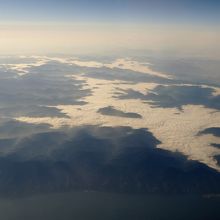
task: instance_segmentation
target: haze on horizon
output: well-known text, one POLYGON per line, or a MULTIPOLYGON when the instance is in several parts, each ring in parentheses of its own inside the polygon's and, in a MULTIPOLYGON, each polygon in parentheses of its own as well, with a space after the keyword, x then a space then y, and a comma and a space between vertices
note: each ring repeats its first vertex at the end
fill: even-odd
POLYGON ((153 1, 149 0, 145 1, 139 0, 135 1, 127 0, 100 1, 102 0, 88 1, 85 0, 81 1, 71 0, 58 1, 54 0, 36 1, 30 0, 18 1, 14 0, 8 1, 1 0, 0 17, 0 46, 2 55, 15 54, 37 54, 60 53, 107 53, 122 51, 149 51, 153 53, 180 54, 184 56, 202 56, 220 59, 220 49, 219 42, 220 30, 218 22, 220 18, 220 2, 215 0, 207 1, 191 1, 187 0, 183 1, 153 1))

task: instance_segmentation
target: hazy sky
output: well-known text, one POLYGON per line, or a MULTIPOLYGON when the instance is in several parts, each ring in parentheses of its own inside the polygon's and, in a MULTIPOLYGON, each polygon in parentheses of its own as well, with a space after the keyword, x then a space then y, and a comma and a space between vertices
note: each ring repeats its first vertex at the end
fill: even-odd
POLYGON ((66 52, 71 53, 78 52, 107 51, 119 49, 134 49, 181 52, 191 54, 200 54, 218 56, 219 47, 218 42, 220 35, 219 25, 220 21, 220 1, 216 0, 187 0, 183 1, 177 0, 157 0, 95 0, 24 0, 0 0, 0 41, 1 53, 35 53, 66 52))

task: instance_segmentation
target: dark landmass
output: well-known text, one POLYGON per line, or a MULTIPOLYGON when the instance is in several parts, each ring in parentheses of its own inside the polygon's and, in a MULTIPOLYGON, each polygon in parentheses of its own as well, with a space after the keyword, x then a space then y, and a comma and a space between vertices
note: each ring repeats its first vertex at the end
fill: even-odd
POLYGON ((212 144, 212 146, 220 149, 220 144, 212 144))
POLYGON ((218 166, 220 166, 220 155, 217 155, 213 157, 216 159, 218 166))
POLYGON ((140 114, 136 113, 129 112, 125 112, 118 110, 111 106, 107 106, 109 107, 100 108, 97 112, 103 114, 101 115, 115 116, 119 117, 132 118, 142 118, 142 116, 140 114))
MULTIPOLYGON (((220 137, 220 128, 218 127, 210 127, 212 128, 208 128, 204 130, 199 132, 198 135, 211 134, 217 137, 220 137)), ((220 155, 215 155, 214 158, 217 162, 218 166, 220 166, 220 155)), ((213 143, 212 145, 211 143, 212 146, 218 148, 218 149, 220 148, 220 144, 213 143)))
POLYGON ((213 95, 214 89, 210 88, 203 88, 200 86, 176 86, 170 85, 172 86, 159 85, 154 89, 148 92, 146 95, 139 92, 131 89, 127 90, 122 90, 122 92, 126 94, 117 95, 116 97, 120 99, 140 99, 144 101, 152 101, 149 103, 155 107, 171 108, 175 108, 182 109, 182 106, 191 104, 194 105, 202 105, 208 108, 210 108, 220 110, 220 96, 215 96, 213 95))
POLYGON ((145 74, 138 72, 130 70, 123 69, 117 68, 113 68, 113 69, 105 67, 100 67, 102 68, 89 68, 88 67, 87 72, 85 68, 85 73, 84 75, 89 78, 93 78, 109 80, 113 81, 116 80, 127 81, 125 82, 134 83, 151 82, 165 84, 179 83, 184 82, 174 79, 170 79, 162 77, 156 76, 149 74, 145 74))
POLYGON ((149 57, 145 59, 149 61, 153 64, 151 67, 154 70, 172 75, 176 78, 180 80, 188 81, 188 83, 192 83, 207 84, 216 86, 220 86, 220 79, 219 74, 220 64, 218 59, 197 58, 193 57, 178 57, 180 58, 172 57, 165 57, 163 56, 162 58, 154 57, 149 57))
POLYGON ((199 135, 206 134, 211 134, 217 137, 220 137, 220 128, 218 127, 210 127, 212 128, 208 128, 200 132, 199 131, 199 135))
POLYGON ((189 194, 193 193, 197 194, 215 194, 220 193, 220 173, 199 162, 189 160, 184 156, 179 153, 173 153, 156 147, 160 142, 146 129, 133 129, 129 127, 107 127, 88 126, 71 129, 56 130, 35 134, 30 136, 17 139, 0 141, 0 150, 2 151, 0 159, 0 192, 1 196, 16 196, 44 193, 77 190, 97 191, 104 192, 168 194, 189 194), (9 149, 5 147, 5 144, 11 145, 9 149))
POLYGON ((9 70, 1 77, 0 75, 0 117, 7 117, 11 118, 23 116, 30 117, 62 117, 66 118, 67 116, 54 107, 50 107, 48 106, 65 105, 83 105, 87 103, 81 100, 81 99, 91 94, 90 89, 82 89, 86 81, 74 79, 74 77, 66 77, 67 74, 78 69, 71 66, 51 61, 39 67, 30 67, 28 74, 20 76, 16 74, 16 69, 12 74, 9 70))
MULTIPOLYGON (((34 124, 22 122, 11 119, 1 119, 0 117, 0 140, 4 139, 13 138, 21 138, 25 136, 32 135, 36 133, 42 132, 46 132, 50 130, 50 126, 52 125, 46 124, 34 124)), ((5 146, 6 148, 8 147, 6 146, 5 146)))
POLYGON ((0 108, 0 114, 3 118, 3 116, 8 117, 24 117, 22 116, 29 117, 51 117, 66 118, 70 118, 64 113, 60 112, 60 110, 54 107, 43 106, 31 105, 25 105, 27 106, 21 105, 14 105, 16 106, 11 106, 0 108))

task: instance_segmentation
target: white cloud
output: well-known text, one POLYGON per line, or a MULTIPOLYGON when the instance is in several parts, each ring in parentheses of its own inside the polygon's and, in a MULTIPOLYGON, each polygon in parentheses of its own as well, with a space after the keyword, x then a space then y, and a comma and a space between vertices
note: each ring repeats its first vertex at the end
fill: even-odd
POLYGON ((32 123, 50 123, 55 129, 64 125, 72 126, 89 125, 112 126, 130 126, 134 128, 147 128, 162 142, 158 147, 172 151, 179 151, 186 155, 191 159, 200 161, 216 169, 220 170, 212 156, 218 154, 220 154, 220 150, 211 146, 211 143, 220 143, 220 138, 209 135, 197 136, 198 132, 210 127, 220 127, 220 112, 209 109, 202 106, 190 105, 183 106, 183 111, 180 111, 174 108, 169 109, 163 108, 153 108, 148 104, 138 99, 128 100, 121 100, 113 97, 118 88, 123 89, 127 89, 131 88, 140 92, 146 93, 146 89, 152 89, 157 86, 157 84, 149 83, 125 84, 121 81, 113 81, 88 78, 80 76, 77 78, 85 80, 88 84, 84 87, 93 90, 93 94, 84 99, 88 104, 81 106, 73 106, 69 105, 55 106, 70 117, 69 119, 65 118, 35 118, 23 117, 17 118, 17 120, 32 123), (125 118, 111 117, 97 113, 97 109, 112 105, 117 109, 126 112, 133 112, 142 115, 143 119, 125 118))

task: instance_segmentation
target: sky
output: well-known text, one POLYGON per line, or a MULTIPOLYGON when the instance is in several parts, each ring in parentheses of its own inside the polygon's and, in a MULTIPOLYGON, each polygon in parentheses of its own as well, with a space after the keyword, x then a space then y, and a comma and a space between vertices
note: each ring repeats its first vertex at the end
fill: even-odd
POLYGON ((95 51, 93 52, 121 49, 161 51, 166 51, 208 55, 217 56, 219 50, 218 41, 220 30, 219 26, 220 20, 220 1, 216 0, 205 1, 203 0, 169 0, 165 1, 159 0, 113 0, 109 1, 105 0, 37 0, 0 0, 0 39, 1 53, 33 53, 66 52, 70 53, 76 51, 88 52, 95 51))

